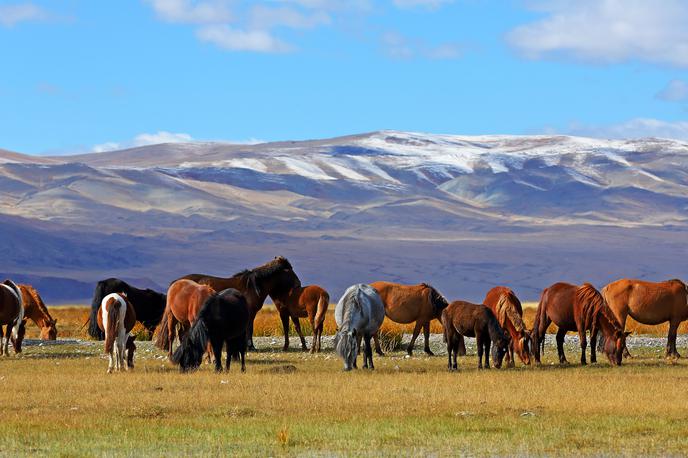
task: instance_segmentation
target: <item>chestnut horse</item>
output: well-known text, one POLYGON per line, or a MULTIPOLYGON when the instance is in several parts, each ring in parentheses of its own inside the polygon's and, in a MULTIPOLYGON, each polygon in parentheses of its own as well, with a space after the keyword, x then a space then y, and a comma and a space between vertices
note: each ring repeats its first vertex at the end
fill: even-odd
POLYGON ((200 284, 206 284, 215 290, 220 291, 231 288, 238 290, 246 299, 250 313, 247 337, 248 350, 255 350, 253 343, 253 326, 256 315, 261 308, 267 296, 280 296, 292 289, 302 286, 288 259, 280 256, 265 264, 250 270, 244 270, 228 278, 217 277, 201 274, 191 274, 181 278, 192 280, 200 284))
POLYGON ((490 368, 489 356, 491 346, 492 350, 493 364, 500 369, 504 355, 508 352, 509 339, 500 326, 492 311, 484 305, 471 303, 463 301, 454 301, 443 310, 441 318, 444 329, 444 338, 447 345, 448 359, 448 367, 450 371, 458 370, 457 357, 459 349, 460 338, 467 337, 475 337, 477 342, 478 364, 479 369, 483 368, 482 360, 484 355, 486 369, 490 368))
POLYGON ((134 307, 128 299, 126 293, 112 293, 104 297, 98 312, 97 319, 98 326, 105 336, 104 352, 109 355, 109 362, 107 373, 112 373, 113 369, 117 371, 124 369, 128 370, 134 368, 134 354, 136 347, 134 343, 135 336, 129 334, 136 322, 136 316, 134 307), (124 360, 125 347, 127 351, 127 363, 125 367, 124 360))
POLYGON ((527 330, 522 318, 523 312, 521 302, 515 294, 509 287, 498 286, 489 290, 483 302, 484 305, 491 309, 502 328, 509 333, 511 339, 506 357, 506 363, 507 367, 514 367, 515 363, 514 352, 516 352, 523 363, 527 365, 531 364, 531 339, 530 332, 527 330))
POLYGON ((56 320, 51 317, 41 297, 35 289, 30 285, 20 283, 19 288, 22 294, 22 298, 24 307, 24 318, 18 332, 18 339, 13 339, 13 344, 20 350, 25 335, 26 323, 30 318, 41 329, 40 338, 43 340, 56 340, 57 336, 56 320))
POLYGON ((666 351, 666 356, 680 357, 676 347, 677 330, 681 322, 688 319, 688 286, 682 281, 675 279, 657 283, 631 279, 622 279, 609 284, 602 289, 602 293, 607 302, 623 329, 629 315, 638 322, 649 325, 656 325, 669 321, 669 326, 666 351))
POLYGON ((556 337, 559 359, 562 364, 567 363, 563 348, 566 331, 577 331, 580 339, 581 353, 581 364, 586 365, 586 331, 590 331, 591 339, 591 362, 596 363, 596 350, 595 346, 598 332, 600 328, 607 342, 603 349, 612 365, 621 365, 626 336, 630 333, 625 333, 606 303, 602 295, 589 282, 579 286, 566 283, 556 283, 543 290, 536 314, 532 332, 535 360, 540 365, 540 353, 548 326, 553 322, 558 326, 556 337))
POLYGON ((196 320, 199 311, 204 303, 215 291, 212 287, 199 284, 191 280, 181 279, 171 284, 167 292, 166 305, 162 319, 155 333, 155 345, 162 350, 167 350, 171 360, 173 353, 173 344, 177 327, 179 327, 179 333, 180 343, 186 333, 196 320))
POLYGON ((12 336, 15 353, 21 352, 21 347, 17 346, 19 330, 24 317, 24 310, 21 291, 17 285, 10 280, 5 280, 0 286, 0 355, 4 354, 9 357, 9 343, 12 336), (3 326, 6 325, 6 332, 3 334, 3 326))
POLYGON ((282 296, 271 296, 280 315, 283 325, 285 342, 283 347, 283 351, 287 351, 289 346, 289 319, 291 319, 300 338, 303 351, 307 350, 305 339, 300 327, 299 318, 308 318, 312 328, 313 338, 310 353, 320 352, 322 331, 325 318, 329 303, 329 294, 322 287, 315 285, 311 285, 304 287, 294 288, 282 296))
MULTIPOLYGON (((448 304, 447 300, 433 287, 425 283, 417 285, 403 285, 389 282, 379 281, 370 284, 381 296, 385 309, 385 314, 392 321, 405 324, 415 321, 415 325, 410 343, 407 348, 407 353, 411 355, 417 338, 422 327, 424 334, 424 350, 427 355, 434 355, 429 346, 430 322, 434 319, 440 319, 442 311, 448 304)), ((376 352, 382 354, 377 333, 374 337, 376 352)))

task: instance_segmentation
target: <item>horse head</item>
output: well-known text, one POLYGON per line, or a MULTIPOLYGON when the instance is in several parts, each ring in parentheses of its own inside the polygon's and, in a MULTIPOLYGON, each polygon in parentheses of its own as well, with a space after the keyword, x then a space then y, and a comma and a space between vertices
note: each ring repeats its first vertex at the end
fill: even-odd
POLYGON ((532 345, 532 336, 530 331, 523 329, 520 334, 520 336, 514 343, 515 350, 521 360, 525 365, 531 365, 532 345))
POLYGON ((353 330, 339 330, 335 336, 334 343, 335 350, 340 357, 344 360, 344 370, 349 371, 354 367, 358 351, 357 347, 356 330, 352 329, 353 330))
POLYGON ((41 340, 56 340, 57 336, 57 330, 56 325, 57 319, 47 319, 41 329, 40 336, 41 340))
POLYGON ((621 366, 623 353, 626 346, 626 337, 632 332, 627 332, 616 330, 613 335, 604 339, 602 347, 603 350, 612 365, 621 366))
POLYGON ((493 362, 495 368, 501 368, 504 357, 507 353, 510 340, 507 336, 501 336, 495 343, 494 341, 491 350, 491 354, 493 362))

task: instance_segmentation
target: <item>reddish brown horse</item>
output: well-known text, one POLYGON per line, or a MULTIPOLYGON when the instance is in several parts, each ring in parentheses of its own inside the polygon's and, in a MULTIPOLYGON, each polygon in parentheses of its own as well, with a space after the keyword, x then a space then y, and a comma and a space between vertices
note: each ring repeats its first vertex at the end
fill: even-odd
POLYGON ((191 280, 181 279, 171 284, 167 292, 165 308, 162 319, 155 333, 155 345, 162 350, 167 350, 171 360, 173 353, 173 345, 177 328, 179 327, 178 335, 181 341, 194 322, 203 304, 215 291, 212 287, 199 284, 191 280))
POLYGON ((563 348, 565 334, 569 331, 577 331, 579 335, 581 348, 581 364, 586 365, 586 331, 590 331, 591 339, 591 362, 596 363, 596 350, 595 346, 598 330, 602 330, 606 343, 603 349, 612 365, 621 365, 626 336, 630 333, 624 332, 606 303, 602 295, 588 282, 580 286, 565 283, 556 283, 543 291, 537 311, 532 332, 535 358, 536 363, 540 364, 540 353, 548 326, 553 322, 558 326, 556 337, 559 359, 562 364, 567 363, 563 348))
POLYGON ((97 325, 105 335, 104 351, 109 357, 109 364, 107 372, 117 371, 134 368, 134 354, 136 347, 134 343, 135 336, 129 334, 137 320, 134 307, 128 299, 125 292, 107 294, 103 299, 97 315, 97 325), (127 350, 126 366, 124 365, 125 349, 127 350))
POLYGON ((0 286, 0 355, 4 354, 9 357, 9 343, 12 336, 15 353, 21 352, 21 347, 17 347, 18 335, 23 318, 23 303, 20 289, 15 283, 9 280, 5 280, 0 286), (6 330, 3 334, 3 328, 6 324, 6 330))
MULTIPOLYGON (((407 349, 408 354, 411 355, 417 338, 422 327, 424 333, 424 350, 427 355, 434 355, 429 346, 430 322, 434 319, 440 319, 442 311, 448 304, 447 300, 433 287, 425 283, 417 285, 403 285, 389 282, 379 281, 370 284, 378 292, 384 304, 386 316, 392 321, 405 324, 416 321, 411 341, 407 349)), ((382 353, 376 333, 374 336, 376 352, 382 353)))
POLYGON ((489 291, 482 303, 492 310, 500 325, 512 337, 509 346, 509 350, 506 356, 506 363, 507 367, 514 367, 514 352, 516 352, 523 363, 527 365, 531 364, 531 337, 529 332, 526 328, 522 318, 523 312, 521 302, 511 289, 503 286, 496 286, 489 291))
POLYGON ((638 322, 649 325, 656 325, 669 321, 669 328, 666 351, 666 356, 680 357, 676 347, 677 330, 681 322, 688 319, 688 286, 683 282, 676 279, 657 283, 630 279, 622 279, 609 284, 602 289, 602 293, 607 302, 623 329, 629 315, 638 322))
POLYGON ((311 347, 311 353, 320 352, 321 346, 321 338, 323 330, 323 326, 329 303, 329 294, 322 287, 315 285, 296 288, 281 296, 271 296, 280 315, 283 325, 285 342, 282 350, 287 351, 289 346, 289 319, 291 319, 300 338, 303 351, 307 350, 305 339, 300 327, 299 318, 308 318, 313 332, 313 339, 311 347))
POLYGON ((255 316, 262 307, 267 296, 273 297, 283 295, 292 289, 301 287, 301 283, 288 260, 280 256, 265 264, 250 270, 244 270, 228 278, 217 277, 201 274, 191 274, 182 278, 211 286, 216 292, 231 288, 238 290, 246 299, 249 309, 249 328, 247 333, 248 345, 248 350, 255 350, 252 339, 255 316))
POLYGON ((24 307, 24 318, 18 332, 18 339, 13 339, 13 345, 20 350, 25 335, 26 323, 30 318, 41 330, 40 337, 43 340, 56 340, 57 336, 56 320, 51 317, 41 297, 35 289, 30 285, 20 284, 19 288, 22 294, 22 298, 24 307))

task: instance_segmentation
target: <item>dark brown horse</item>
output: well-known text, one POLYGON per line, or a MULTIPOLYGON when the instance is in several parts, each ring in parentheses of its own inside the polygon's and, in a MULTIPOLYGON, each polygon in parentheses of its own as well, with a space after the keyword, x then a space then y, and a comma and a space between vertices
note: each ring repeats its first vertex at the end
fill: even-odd
POLYGON ((502 328, 509 333, 511 340, 509 346, 509 350, 506 356, 506 363, 507 367, 514 367, 514 353, 516 353, 524 364, 530 365, 531 361, 531 338, 530 333, 526 328, 522 318, 523 312, 521 302, 511 289, 503 286, 497 286, 488 291, 483 303, 492 310, 502 328))
POLYGON ((24 318, 18 332, 18 339, 11 339, 15 348, 21 349, 22 343, 25 335, 26 323, 30 318, 41 330, 40 337, 43 340, 56 340, 57 336, 56 320, 51 317, 41 297, 35 289, 30 285, 20 284, 19 288, 22 294, 22 298, 24 309, 24 318))
POLYGON ((4 354, 9 357, 9 344, 12 337, 15 353, 21 352, 21 347, 17 345, 19 338, 19 332, 23 319, 24 310, 21 292, 18 286, 13 282, 9 280, 5 280, 0 286, 0 355, 4 354), (6 324, 6 330, 3 334, 3 328, 6 324))
POLYGON ((247 334, 248 350, 255 350, 253 343, 253 324, 257 313, 262 307, 267 296, 280 296, 292 289, 301 287, 301 282, 287 259, 280 256, 265 264, 250 270, 244 270, 228 278, 215 277, 203 274, 191 274, 181 278, 191 280, 208 285, 217 291, 221 291, 230 288, 238 290, 246 299, 249 309, 249 328, 247 334))
POLYGON ((484 305, 471 303, 463 301, 454 301, 445 308, 440 316, 444 329, 444 337, 447 345, 448 359, 448 367, 450 371, 457 370, 457 356, 459 349, 459 337, 476 337, 478 360, 478 368, 483 369, 483 354, 485 361, 485 368, 490 369, 489 355, 491 346, 492 350, 493 364, 500 369, 504 355, 508 352, 509 339, 500 326, 491 310, 484 305))
POLYGON ((656 325, 669 321, 669 328, 666 351, 666 356, 680 357, 676 347, 677 330, 681 322, 688 319, 688 286, 681 281, 676 279, 657 283, 630 279, 622 279, 605 286, 602 290, 602 294, 619 322, 622 329, 624 329, 628 315, 638 322, 649 325, 656 325))
POLYGON ((155 345, 162 350, 167 350, 171 360, 173 353, 173 344, 175 339, 177 328, 179 328, 178 333, 181 342, 188 331, 195 321, 199 311, 205 302, 215 291, 211 286, 199 284, 191 280, 181 279, 172 283, 167 291, 166 304, 162 319, 155 333, 155 345))
POLYGON ((124 369, 128 370, 134 368, 134 354, 136 347, 134 343, 135 336, 129 334, 137 320, 134 307, 128 299, 125 292, 107 294, 103 299, 97 315, 97 322, 98 326, 105 336, 104 351, 109 357, 109 363, 107 373, 124 369), (125 358, 125 349, 127 350, 126 367, 124 363, 125 358))
POLYGON ((285 342, 282 350, 287 351, 289 346, 289 319, 291 319, 300 338, 303 351, 307 350, 305 339, 300 327, 299 318, 308 318, 313 332, 313 341, 311 347, 311 353, 319 352, 321 347, 321 339, 324 322, 329 303, 329 294, 322 287, 315 285, 312 285, 304 287, 296 288, 281 296, 271 296, 280 315, 283 325, 285 342))
POLYGON ((548 326, 553 321, 558 328, 556 337, 559 359, 562 364, 567 363, 563 348, 566 331, 577 331, 579 335, 581 348, 581 364, 586 365, 586 331, 590 331, 591 341, 591 362, 596 363, 596 339, 600 328, 606 340, 604 351, 612 365, 621 365, 623 351, 626 337, 629 333, 624 333, 623 328, 619 324, 600 293, 589 282, 579 286, 566 283, 557 283, 543 290, 536 314, 532 333, 533 337, 534 352, 536 363, 540 365, 540 353, 548 326))
MULTIPOLYGON (((384 304, 386 317, 395 322, 405 324, 415 322, 413 334, 407 349, 408 354, 411 355, 417 338, 422 327, 424 334, 424 350, 426 354, 433 355, 429 345, 430 323, 433 319, 440 319, 442 311, 448 304, 447 300, 433 287, 425 283, 417 285, 405 285, 389 282, 379 281, 370 284, 379 294, 384 304)), ((377 354, 382 354, 377 333, 374 337, 377 354)))

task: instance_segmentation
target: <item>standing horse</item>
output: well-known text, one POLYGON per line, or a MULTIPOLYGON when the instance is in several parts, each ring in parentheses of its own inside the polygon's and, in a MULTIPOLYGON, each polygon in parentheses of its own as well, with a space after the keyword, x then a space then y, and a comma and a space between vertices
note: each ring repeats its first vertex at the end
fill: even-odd
POLYGON ((226 370, 229 371, 232 356, 239 356, 241 363, 241 371, 245 372, 245 355, 247 347, 247 341, 246 337, 250 315, 246 301, 242 294, 234 289, 228 289, 212 294, 203 304, 194 323, 186 336, 172 357, 172 361, 180 366, 182 372, 198 368, 201 364, 203 355, 209 342, 215 356, 215 371, 222 372, 221 356, 223 347, 227 347, 226 370))
POLYGON ((0 355, 4 354, 9 357, 9 345, 11 336, 14 340, 13 344, 15 353, 21 352, 21 347, 16 345, 19 339, 19 330, 23 320, 24 310, 21 291, 17 285, 10 280, 5 280, 0 286, 0 355), (6 331, 4 334, 2 326, 6 325, 6 331))
MULTIPOLYGON (((448 304, 447 300, 433 287, 425 283, 417 285, 403 285, 389 282, 379 281, 370 284, 380 295, 385 307, 385 314, 392 321, 405 324, 416 321, 412 337, 406 351, 411 355, 417 338, 422 327, 424 333, 424 350, 426 354, 433 355, 429 345, 430 323, 433 319, 440 319, 442 311, 448 304)), ((378 355, 382 353, 377 335, 375 335, 375 345, 378 355)))
POLYGON ((657 283, 630 279, 622 279, 605 286, 602 290, 602 294, 619 322, 623 330, 629 314, 634 320, 644 324, 655 325, 669 321, 669 328, 666 351, 666 356, 681 357, 676 348, 677 330, 681 322, 688 319, 688 286, 683 282, 676 279, 657 283))
POLYGON ((577 331, 580 339, 581 353, 581 364, 586 365, 586 331, 590 331, 591 339, 591 362, 596 363, 596 350, 595 346, 598 332, 600 327, 607 343, 603 349, 611 364, 620 366, 626 337, 630 333, 625 333, 613 315, 602 295, 588 282, 580 286, 564 283, 557 283, 543 290, 536 314, 532 332, 535 360, 540 365, 540 353, 548 326, 553 322, 558 326, 556 337, 559 359, 561 364, 567 363, 563 348, 566 331, 577 331))
POLYGON ((313 332, 313 339, 311 347, 311 353, 320 352, 321 346, 321 339, 324 322, 329 303, 329 294, 322 287, 315 285, 312 285, 304 287, 294 288, 282 296, 273 296, 272 298, 277 309, 280 315, 283 326, 285 342, 282 350, 287 351, 289 346, 289 319, 291 319, 300 338, 303 351, 307 350, 305 339, 300 327, 299 318, 308 318, 313 332))
POLYGON ((500 368, 504 357, 508 350, 509 341, 491 310, 484 305, 471 303, 463 301, 454 301, 446 307, 442 313, 441 318, 444 329, 444 338, 447 344, 448 360, 448 367, 450 371, 457 370, 457 356, 459 349, 459 337, 476 337, 478 360, 478 368, 483 369, 483 354, 485 361, 485 368, 490 369, 489 357, 491 348, 494 367, 500 368))
POLYGON ((173 354, 173 344, 177 327, 179 325, 179 336, 181 341, 188 330, 194 323, 202 306, 209 297, 216 291, 208 285, 201 285, 191 280, 181 279, 171 284, 167 292, 167 302, 163 317, 155 333, 155 345, 162 350, 167 350, 171 359, 173 354))
POLYGON ((507 367, 514 367, 515 363, 514 353, 517 353, 522 362, 529 366, 531 362, 531 336, 524 323, 522 318, 523 312, 521 302, 511 289, 503 286, 498 286, 489 290, 483 302, 494 314, 503 330, 509 333, 511 339, 509 345, 509 350, 506 355, 506 363, 507 367))
POLYGON ((302 286, 289 261, 285 258, 280 256, 267 263, 254 269, 242 271, 229 278, 216 277, 203 274, 191 274, 181 278, 191 280, 211 286, 214 290, 219 291, 230 288, 238 290, 246 299, 249 309, 250 316, 247 337, 248 350, 255 350, 253 343, 253 326, 256 315, 261 308, 267 296, 280 296, 292 289, 302 286))
POLYGON ((109 357, 109 362, 107 373, 124 370, 134 369, 134 354, 136 347, 134 343, 135 336, 129 334, 136 322, 135 310, 124 292, 107 294, 103 299, 97 315, 97 323, 99 328, 105 335, 104 351, 109 357), (125 367, 125 348, 127 352, 127 363, 125 367))
POLYGON ((368 285, 358 284, 348 288, 337 304, 335 310, 335 317, 338 329, 334 342, 336 352, 344 361, 344 370, 350 370, 356 367, 356 361, 362 337, 365 343, 364 358, 364 368, 374 369, 371 342, 371 338, 379 329, 385 317, 385 309, 381 298, 377 291, 368 285))
POLYGON ((102 302, 103 298, 112 293, 124 292, 134 307, 138 321, 152 334, 154 330, 159 323, 166 305, 166 300, 165 295, 149 289, 138 289, 117 278, 109 278, 98 282, 95 289, 91 307, 88 332, 91 337, 100 340, 104 339, 104 335, 97 325, 97 312, 102 302))
POLYGON ((51 317, 48 310, 39 294, 32 286, 20 283, 19 288, 21 292, 24 309, 24 317, 18 331, 18 335, 17 339, 12 338, 13 344, 20 352, 25 333, 27 320, 31 319, 37 326, 41 328, 40 338, 43 340, 56 340, 57 336, 56 320, 51 317))

